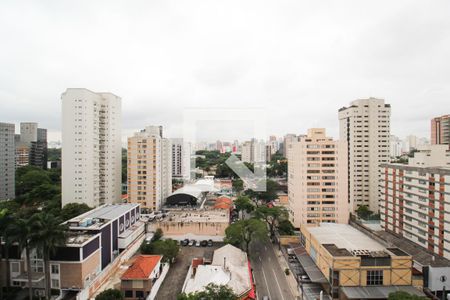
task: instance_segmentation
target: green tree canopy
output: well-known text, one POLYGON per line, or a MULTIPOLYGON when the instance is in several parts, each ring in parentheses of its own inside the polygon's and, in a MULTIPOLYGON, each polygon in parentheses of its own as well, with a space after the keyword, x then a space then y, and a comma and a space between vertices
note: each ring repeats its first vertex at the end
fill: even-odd
POLYGON ((82 214, 92 209, 87 204, 83 203, 68 203, 61 209, 60 216, 63 221, 66 221, 82 214))
POLYGON ((361 205, 357 208, 356 212, 359 218, 366 219, 368 219, 373 213, 369 208, 367 205, 361 205))
POLYGON ((24 171, 29 170, 22 175, 21 173, 16 175, 16 189, 18 195, 22 195, 31 191, 35 188, 41 185, 46 184, 50 184, 51 180, 49 176, 44 172, 40 169, 29 169, 28 166, 24 171))
POLYGON ((294 235, 295 233, 295 229, 291 222, 287 219, 285 219, 280 221, 279 220, 277 228, 280 235, 294 235))
POLYGON ((169 239, 164 240, 158 240, 147 243, 145 240, 141 245, 140 250, 142 254, 153 254, 162 255, 164 261, 169 262, 173 262, 177 256, 179 252, 179 246, 176 240, 169 239))
POLYGON ((225 285, 218 285, 211 283, 206 286, 204 291, 200 291, 188 294, 183 293, 177 296, 177 300, 233 300, 237 300, 238 296, 234 293, 232 289, 225 285))
POLYGON ((388 295, 388 300, 424 300, 428 299, 427 297, 423 297, 415 295, 410 294, 404 291, 395 291, 397 292, 393 292, 388 295))
POLYGON ((242 179, 238 178, 234 178, 232 181, 232 186, 235 192, 239 193, 243 191, 244 189, 244 184, 242 179))
POLYGON ((240 248, 248 253, 251 242, 257 240, 261 241, 267 239, 267 228, 265 223, 258 219, 252 218, 253 219, 241 220, 228 226, 225 232, 226 236, 225 238, 225 242, 231 244, 240 248))
POLYGON ((121 292, 121 291, 114 289, 107 289, 102 292, 95 297, 95 300, 123 300, 124 298, 121 292))
POLYGON ((254 213, 255 217, 264 221, 269 225, 270 232, 272 236, 275 234, 275 230, 276 226, 281 220, 285 220, 288 218, 288 214, 286 209, 282 207, 275 206, 271 207, 265 206, 261 206, 255 209, 254 213))
POLYGON ((234 204, 236 208, 237 211, 244 211, 247 213, 251 213, 255 208, 253 203, 249 197, 245 196, 239 196, 234 202, 234 204))

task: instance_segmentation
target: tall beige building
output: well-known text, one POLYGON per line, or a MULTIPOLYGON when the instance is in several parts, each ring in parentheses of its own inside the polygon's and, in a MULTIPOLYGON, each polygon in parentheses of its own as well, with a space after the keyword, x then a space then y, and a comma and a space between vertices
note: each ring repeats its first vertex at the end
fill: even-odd
POLYGON ((62 95, 62 206, 72 202, 85 203, 91 207, 118 202, 121 198, 121 98, 111 93, 96 93, 84 88, 69 88, 62 95))
POLYGON ((299 138, 299 141, 293 142, 290 152, 290 158, 288 162, 288 190, 290 219, 294 226, 298 228, 302 224, 317 224, 322 222, 333 223, 348 223, 349 210, 347 180, 347 148, 345 142, 335 141, 331 138, 326 136, 326 131, 322 128, 314 128, 308 130, 308 134, 299 138))
POLYGON ((373 98, 363 99, 352 101, 349 107, 344 107, 339 110, 340 132, 340 139, 347 142, 348 148, 348 191, 350 200, 351 210, 354 211, 359 205, 368 205, 371 211, 378 212, 378 178, 379 165, 390 162, 390 119, 391 109, 390 104, 386 104, 384 100, 373 98))
POLYGON ((170 139, 162 138, 162 126, 147 126, 145 129, 134 134, 134 136, 128 138, 128 198, 131 203, 139 203, 144 210, 155 211, 160 209, 166 199, 172 192, 172 151, 170 139))

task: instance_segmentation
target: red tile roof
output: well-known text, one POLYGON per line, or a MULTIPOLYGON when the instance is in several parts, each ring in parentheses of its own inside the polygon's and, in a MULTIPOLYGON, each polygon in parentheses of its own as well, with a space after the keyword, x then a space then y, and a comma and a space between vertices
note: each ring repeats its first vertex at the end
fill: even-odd
POLYGON ((121 278, 122 280, 143 279, 147 279, 158 263, 163 257, 159 255, 139 255, 134 262, 122 276, 121 278))

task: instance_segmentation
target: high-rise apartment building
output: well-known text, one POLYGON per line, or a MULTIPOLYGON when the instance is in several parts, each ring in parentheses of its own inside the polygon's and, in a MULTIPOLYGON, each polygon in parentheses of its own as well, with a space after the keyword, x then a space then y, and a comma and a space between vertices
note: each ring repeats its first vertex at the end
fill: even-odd
POLYGON ((283 156, 288 160, 289 160, 289 156, 292 145, 294 142, 298 141, 298 136, 294 134, 288 134, 284 136, 283 143, 283 156))
POLYGON ((340 133, 340 139, 347 142, 348 152, 348 188, 350 207, 352 211, 356 210, 359 205, 367 205, 371 211, 378 212, 378 169, 381 164, 390 162, 390 115, 391 111, 390 104, 386 104, 384 100, 373 98, 368 99, 362 99, 351 102, 350 106, 339 109, 340 133))
POLYGON ((46 169, 47 167, 47 159, 48 155, 47 142, 47 129, 39 128, 37 128, 37 137, 36 141, 32 141, 30 147, 30 157, 29 159, 30 165, 37 166, 41 168, 46 169))
POLYGON ((244 162, 253 163, 265 163, 266 161, 266 143, 262 141, 259 141, 255 139, 250 140, 252 141, 247 141, 242 144, 241 156, 241 160, 244 162))
POLYGON ((391 135, 390 138, 390 156, 391 158, 395 158, 401 156, 402 154, 402 142, 400 138, 394 135, 391 135))
POLYGON ((431 144, 445 144, 450 145, 450 115, 444 115, 442 116, 431 119, 431 144))
POLYGON ((20 134, 17 134, 15 138, 15 148, 16 164, 16 168, 30 165, 38 167, 45 169, 47 168, 47 130, 42 128, 38 128, 38 123, 32 122, 21 122, 20 125, 20 134))
POLYGON ((155 211, 160 210, 166 199, 172 192, 172 147, 169 139, 163 137, 159 126, 147 126, 145 129, 134 134, 134 136, 128 138, 128 198, 130 203, 139 203, 144 210, 151 211, 155 211))
POLYGON ((380 199, 380 210, 381 227, 385 230, 399 235, 445 258, 450 259, 450 217, 448 213, 448 204, 450 200, 449 188, 450 184, 450 151, 447 145, 432 145, 419 150, 414 154, 414 158, 410 158, 408 165, 402 164, 383 164, 380 168, 380 183, 379 187, 380 199))
POLYGON ((73 202, 84 203, 92 207, 104 204, 110 204, 120 201, 121 195, 121 98, 111 93, 96 93, 84 88, 69 88, 62 95, 62 205, 73 202))
POLYGON ((326 131, 322 128, 314 128, 308 130, 308 135, 300 137, 298 141, 292 143, 290 158, 288 162, 288 188, 289 208, 290 218, 295 227, 299 228, 301 224, 318 224, 322 222, 333 223, 347 223, 349 215, 349 211, 347 181, 347 148, 345 142, 335 141, 331 138, 326 136, 326 131))
POLYGON ((275 154, 279 149, 279 145, 277 137, 272 135, 272 136, 269 137, 268 145, 270 146, 271 155, 275 154))
POLYGON ((172 153, 172 178, 185 179, 189 179, 190 167, 190 148, 189 144, 184 142, 182 138, 170 138, 172 153))
POLYGON ((7 123, 0 123, 0 201, 15 198, 15 125, 7 123))

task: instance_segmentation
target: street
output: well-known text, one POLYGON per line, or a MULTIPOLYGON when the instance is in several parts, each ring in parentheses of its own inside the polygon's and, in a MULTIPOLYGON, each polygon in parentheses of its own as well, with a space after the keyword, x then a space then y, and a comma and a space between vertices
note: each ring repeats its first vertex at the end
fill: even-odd
POLYGON ((293 295, 286 279, 286 275, 280 266, 273 248, 271 242, 267 241, 268 242, 253 242, 250 252, 250 256, 251 264, 253 269, 258 299, 262 299, 263 296, 268 296, 270 300, 291 300, 296 298, 293 295))

